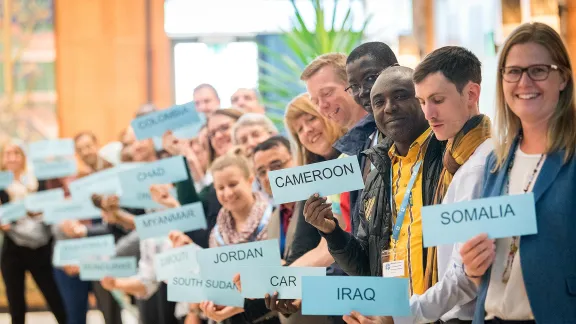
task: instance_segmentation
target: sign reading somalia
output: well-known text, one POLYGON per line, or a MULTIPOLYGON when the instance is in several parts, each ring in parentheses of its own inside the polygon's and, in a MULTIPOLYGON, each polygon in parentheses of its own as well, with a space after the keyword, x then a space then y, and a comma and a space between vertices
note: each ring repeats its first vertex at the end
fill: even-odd
POLYGON ((167 131, 180 129, 184 127, 196 124, 202 124, 203 120, 196 111, 194 104, 192 102, 182 105, 176 105, 167 109, 150 113, 135 119, 130 123, 138 140, 141 140, 154 137, 160 137, 167 131))
POLYGON ((188 174, 185 163, 185 157, 181 156, 172 157, 144 164, 144 165, 119 173, 118 175, 123 192, 129 193, 136 188, 140 190, 149 190, 149 187, 154 184, 167 184, 179 182, 188 179, 188 174))
POLYGON ((179 208, 173 208, 158 212, 135 217, 134 220, 137 232, 140 240, 168 235, 173 230, 178 230, 184 232, 207 228, 206 221, 201 201, 185 205, 179 208))
POLYGON ((274 203, 279 204, 304 200, 308 199, 312 194, 317 193, 321 196, 326 196, 339 193, 363 189, 364 185, 361 172, 358 161, 357 156, 350 156, 348 157, 286 169, 268 172, 273 195, 274 203))
POLYGON ((359 277, 351 276, 339 276, 309 277, 302 277, 303 288, 302 295, 302 315, 330 315, 334 316, 347 315, 355 310, 365 316, 407 316, 411 315, 409 300, 408 278, 359 277))
POLYGON ((422 224, 424 247, 436 246, 446 244, 464 242, 481 233, 487 233, 491 239, 536 234, 537 228, 534 197, 532 192, 527 194, 502 196, 462 202, 452 204, 427 206, 422 208, 422 224))

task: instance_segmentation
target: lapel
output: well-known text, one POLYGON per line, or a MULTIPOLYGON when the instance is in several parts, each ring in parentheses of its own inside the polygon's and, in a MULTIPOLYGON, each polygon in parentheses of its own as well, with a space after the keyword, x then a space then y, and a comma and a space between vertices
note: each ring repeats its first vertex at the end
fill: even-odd
POLYGON ((535 201, 536 203, 540 199, 544 192, 549 188, 556 178, 562 167, 563 161, 564 151, 562 150, 547 155, 539 175, 534 186, 533 190, 535 201))
MULTIPOLYGON (((517 149, 518 143, 518 137, 516 137, 510 149, 508 156, 499 170, 495 172, 496 176, 494 183, 492 191, 487 193, 490 197, 499 196, 503 195, 504 188, 506 184, 507 175, 507 171, 517 149)), ((486 172, 492 172, 493 165, 488 165, 489 169, 486 172)))

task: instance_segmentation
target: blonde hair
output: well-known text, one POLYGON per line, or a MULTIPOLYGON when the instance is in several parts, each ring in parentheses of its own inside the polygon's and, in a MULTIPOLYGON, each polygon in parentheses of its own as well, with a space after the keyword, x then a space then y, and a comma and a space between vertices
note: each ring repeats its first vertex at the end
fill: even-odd
POLYGON ((329 138, 329 142, 332 144, 345 134, 346 130, 337 124, 321 116, 310 99, 309 94, 305 93, 293 99, 287 106, 285 116, 285 121, 286 127, 289 131, 297 147, 297 159, 300 166, 325 160, 324 158, 306 149, 300 141, 295 126, 295 121, 305 114, 312 115, 321 120, 329 138))
POLYGON ((3 145, 0 149, 0 171, 6 171, 6 168, 3 161, 4 155, 6 148, 10 147, 14 147, 22 156, 23 160, 22 170, 21 173, 23 174, 27 172, 27 162, 26 155, 24 150, 20 145, 10 142, 8 142, 3 145))
POLYGON ((348 84, 347 77, 346 69, 346 65, 347 55, 340 53, 327 53, 319 56, 306 66, 301 75, 301 80, 305 81, 309 79, 315 75, 319 70, 326 66, 331 66, 340 81, 344 84, 348 84))
POLYGON ((247 180, 252 174, 252 169, 248 161, 244 156, 242 150, 236 149, 232 149, 227 153, 215 159, 211 165, 210 170, 213 174, 218 171, 221 171, 226 168, 231 166, 235 166, 239 168, 247 180))
MULTIPOLYGON (((574 85, 570 58, 567 50, 559 34, 552 28, 545 24, 536 22, 523 24, 514 30, 504 44, 499 58, 498 69, 505 67, 507 57, 512 47, 518 44, 535 43, 547 49, 554 63, 558 65, 559 71, 567 81, 566 87, 561 91, 556 108, 549 122, 547 134, 548 135, 547 152, 549 153, 565 149, 565 162, 574 156, 576 148, 576 107, 574 101, 574 85)), ((522 128, 520 118, 512 112, 505 99, 502 85, 503 81, 502 73, 497 74, 496 113, 494 134, 495 142, 495 152, 497 160, 496 169, 502 167, 508 155, 514 140, 522 128)))

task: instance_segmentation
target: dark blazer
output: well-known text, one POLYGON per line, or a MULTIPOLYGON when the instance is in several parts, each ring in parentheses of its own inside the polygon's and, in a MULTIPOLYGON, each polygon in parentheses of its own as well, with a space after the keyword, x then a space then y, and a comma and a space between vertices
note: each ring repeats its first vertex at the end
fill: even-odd
MULTIPOLYGON (((536 323, 576 323, 576 160, 575 156, 564 164, 564 151, 548 154, 533 189, 537 219, 538 234, 522 236, 520 243, 521 267, 528 297, 536 323)), ((504 164, 497 172, 489 172, 494 169, 496 160, 493 154, 488 157, 485 175, 483 197, 500 196, 506 181, 506 174, 511 158, 516 151, 518 143, 516 139, 504 164)), ((478 298, 473 324, 484 323, 485 313, 485 305, 491 269, 483 276, 478 292, 478 298)))

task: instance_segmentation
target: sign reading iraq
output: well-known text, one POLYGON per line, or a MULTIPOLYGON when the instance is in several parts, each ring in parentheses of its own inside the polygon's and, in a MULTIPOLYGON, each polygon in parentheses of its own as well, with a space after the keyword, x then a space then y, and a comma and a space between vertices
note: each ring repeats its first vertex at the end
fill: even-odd
POLYGON ((179 208, 173 208, 158 212, 135 217, 134 220, 137 232, 140 240, 168 235, 173 230, 179 230, 184 232, 207 228, 206 221, 201 201, 185 205, 179 208))
POLYGON ((453 243, 464 242, 481 233, 487 233, 490 238, 498 238, 537 234, 537 227, 534 196, 531 192, 527 194, 502 196, 462 202, 452 204, 427 206, 422 208, 422 225, 424 246, 427 247, 453 243))
POLYGON ((361 172, 358 161, 357 156, 352 156, 343 158, 286 169, 268 172, 273 195, 274 203, 279 204, 309 199, 312 194, 317 193, 321 196, 326 196, 339 193, 363 189, 364 185, 361 172))
POLYGON ((154 137, 160 137, 167 131, 181 129, 181 128, 197 124, 202 124, 203 120, 196 111, 194 104, 192 102, 182 105, 176 105, 167 109, 150 113, 132 120, 131 124, 138 140, 141 140, 154 137))

